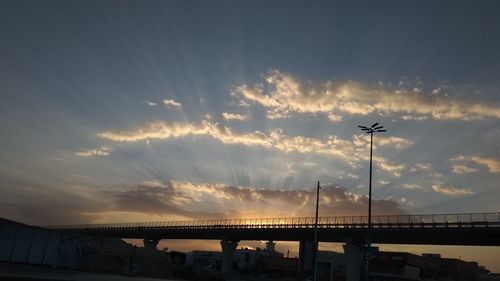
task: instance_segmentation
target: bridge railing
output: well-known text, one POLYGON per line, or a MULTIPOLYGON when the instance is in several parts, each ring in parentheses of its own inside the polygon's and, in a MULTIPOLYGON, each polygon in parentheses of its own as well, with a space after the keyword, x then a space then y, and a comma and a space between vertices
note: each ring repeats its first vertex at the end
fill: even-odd
MULTIPOLYGON (((48 226, 49 228, 73 230, 91 229, 100 230, 156 228, 170 229, 189 228, 311 228, 315 226, 315 217, 286 217, 284 218, 264 218, 230 219, 194 220, 178 221, 164 221, 129 223, 91 224, 48 226)), ((492 212, 490 213, 474 213, 440 214, 404 215, 382 215, 372 216, 372 227, 376 228, 399 227, 475 227, 477 226, 500 227, 500 212, 492 212)), ((318 217, 318 228, 366 228, 368 225, 368 216, 336 216, 334 217, 318 217)))

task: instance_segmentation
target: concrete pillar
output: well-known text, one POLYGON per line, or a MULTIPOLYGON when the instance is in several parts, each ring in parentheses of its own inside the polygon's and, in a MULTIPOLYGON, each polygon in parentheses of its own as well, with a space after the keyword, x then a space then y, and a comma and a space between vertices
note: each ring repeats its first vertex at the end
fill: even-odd
POLYGON ((315 246, 314 241, 310 241, 302 240, 299 245, 299 271, 307 275, 312 275, 312 273, 314 269, 315 250, 315 246))
POLYGON ((277 244, 272 241, 274 240, 268 240, 270 241, 266 242, 266 252, 270 254, 274 254, 275 250, 275 245, 277 244))
POLYGON ((143 244, 145 249, 156 250, 157 248, 158 242, 159 244, 160 239, 145 238, 144 240, 143 238, 143 244))
POLYGON ((346 281, 359 281, 361 277, 362 261, 363 249, 363 245, 348 244, 344 244, 343 246, 346 259, 346 266, 347 264, 346 273, 346 281))
POLYGON ((238 241, 223 240, 219 243, 221 244, 222 252, 222 259, 221 272, 225 274, 231 272, 232 266, 232 258, 238 245, 238 241))

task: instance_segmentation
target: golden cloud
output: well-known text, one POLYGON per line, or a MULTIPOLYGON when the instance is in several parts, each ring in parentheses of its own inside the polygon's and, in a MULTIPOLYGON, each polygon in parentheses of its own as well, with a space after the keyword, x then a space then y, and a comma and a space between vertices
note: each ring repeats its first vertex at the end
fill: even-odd
POLYGON ((240 114, 230 113, 225 112, 221 114, 225 120, 233 120, 246 121, 250 119, 249 116, 240 114))
MULTIPOLYGON (((465 156, 461 155, 463 156, 458 156, 454 158, 453 158, 449 160, 453 162, 464 163, 473 163, 479 165, 484 166, 488 168, 489 172, 494 173, 500 173, 500 160, 499 160, 495 158, 490 158, 478 156, 465 156)), ((458 167, 458 170, 465 172, 465 168, 468 168, 467 171, 478 170, 464 165, 459 165, 464 167, 458 167)), ((454 170, 455 170, 455 166, 458 166, 454 164, 453 169, 454 170)))
POLYGON ((474 192, 467 188, 459 188, 448 186, 444 186, 441 184, 434 184, 433 186, 432 184, 432 189, 436 192, 437 192, 452 196, 459 196, 472 195, 475 193, 474 192))
MULTIPOLYGON (((353 141, 342 139, 336 136, 328 136, 326 140, 317 139, 304 136, 291 136, 284 134, 281 129, 272 130, 267 133, 256 131, 249 133, 241 133, 235 132, 229 127, 224 126, 219 123, 215 123, 205 120, 199 123, 169 123, 160 121, 151 123, 135 129, 114 132, 112 131, 99 134, 99 136, 109 140, 123 142, 133 142, 151 139, 165 139, 178 138, 190 136, 207 136, 218 140, 226 144, 238 144, 250 146, 258 146, 270 149, 274 149, 288 153, 318 153, 337 157, 351 164, 361 160, 367 160, 367 152, 369 141, 366 135, 355 135, 353 141)), ((375 147, 380 146, 386 146, 401 149, 410 146, 412 142, 403 138, 395 137, 386 137, 380 136, 375 141, 375 147)), ((404 165, 395 163, 381 157, 375 157, 374 162, 382 169, 392 173, 396 176, 400 176, 400 172, 404 167, 404 165)))
POLYGON ((452 172, 456 174, 462 174, 469 173, 473 173, 478 171, 478 169, 473 168, 466 165, 458 164, 454 165, 452 165, 452 172))
POLYGON ((470 160, 480 165, 486 166, 489 170, 490 172, 495 173, 500 173, 500 160, 492 158, 488 158, 476 156, 472 156, 474 157, 470 157, 470 160))
POLYGON ((268 116, 272 119, 289 117, 291 113, 324 113, 333 121, 337 121, 341 118, 341 114, 366 115, 373 113, 378 113, 383 115, 392 114, 402 114, 403 120, 424 120, 428 118, 451 120, 473 120, 489 118, 500 119, 500 106, 486 103, 472 103, 437 95, 438 94, 427 95, 415 90, 392 89, 382 85, 372 87, 353 81, 343 82, 325 81, 321 82, 303 81, 293 75, 282 73, 277 70, 270 70, 262 83, 250 85, 244 84, 236 87, 232 95, 238 97, 242 100, 262 105, 268 109, 268 116))

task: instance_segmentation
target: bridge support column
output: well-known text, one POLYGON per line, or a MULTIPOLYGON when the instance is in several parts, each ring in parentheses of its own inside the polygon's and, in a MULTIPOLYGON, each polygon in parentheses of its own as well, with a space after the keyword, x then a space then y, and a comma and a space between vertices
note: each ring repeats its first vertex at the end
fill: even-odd
POLYGON ((231 272, 232 264, 232 258, 234 254, 239 241, 222 240, 220 243, 221 244, 222 252, 222 259, 221 272, 225 274, 231 272))
POLYGON ((156 250, 159 243, 160 239, 145 238, 144 240, 143 238, 143 244, 145 249, 156 250))
POLYGON ((315 245, 314 241, 301 240, 299 246, 299 268, 300 272, 305 274, 308 275, 312 275, 313 269, 314 271, 315 249, 315 245))
POLYGON ((346 269, 346 281, 359 281, 361 277, 363 246, 364 245, 348 244, 348 243, 343 245, 347 268, 346 269))

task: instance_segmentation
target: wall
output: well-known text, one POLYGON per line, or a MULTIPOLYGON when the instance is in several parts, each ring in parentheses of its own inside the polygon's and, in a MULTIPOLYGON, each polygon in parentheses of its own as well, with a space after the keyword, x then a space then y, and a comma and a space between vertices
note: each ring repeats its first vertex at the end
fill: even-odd
POLYGON ((75 269, 80 267, 82 259, 79 243, 77 239, 65 236, 60 233, 46 230, 42 228, 25 225, 0 218, 0 261, 7 262, 41 265, 63 268, 75 269))

